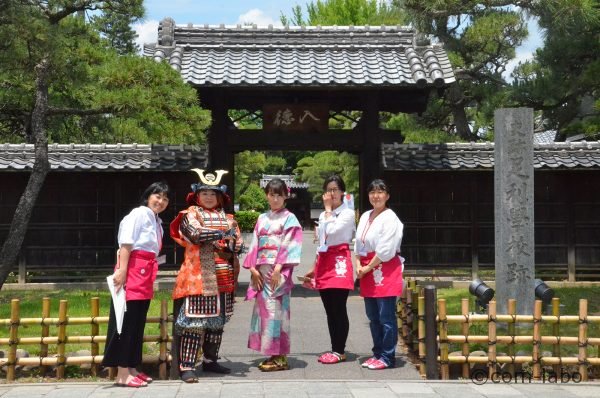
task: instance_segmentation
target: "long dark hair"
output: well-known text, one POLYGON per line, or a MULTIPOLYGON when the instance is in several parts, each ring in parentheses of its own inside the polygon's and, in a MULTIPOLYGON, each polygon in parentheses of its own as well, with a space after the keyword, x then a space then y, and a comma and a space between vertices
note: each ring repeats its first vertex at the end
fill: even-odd
POLYGON ((155 182, 148 186, 142 194, 140 201, 140 205, 147 206, 148 204, 148 198, 153 194, 159 194, 164 193, 168 198, 170 191, 168 184, 163 181, 158 181, 160 182, 155 182))

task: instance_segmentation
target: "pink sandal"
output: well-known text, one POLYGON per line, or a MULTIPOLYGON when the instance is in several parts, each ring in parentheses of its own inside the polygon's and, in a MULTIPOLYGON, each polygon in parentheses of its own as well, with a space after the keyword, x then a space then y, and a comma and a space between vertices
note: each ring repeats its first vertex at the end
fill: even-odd
POLYGON ((377 360, 372 361, 370 365, 369 364, 368 369, 373 370, 382 370, 387 368, 390 367, 388 364, 379 359, 375 359, 377 360))
POLYGON ((329 352, 325 354, 323 354, 320 359, 319 357, 321 363, 326 364, 335 364, 340 362, 344 362, 347 359, 345 354, 340 354, 336 352, 329 352))
POLYGON ((361 367, 365 368, 369 368, 369 367, 373 362, 379 360, 375 357, 371 357, 361 364, 361 367))
POLYGON ((149 376, 146 374, 142 372, 139 372, 136 377, 145 382, 150 383, 154 380, 149 376))

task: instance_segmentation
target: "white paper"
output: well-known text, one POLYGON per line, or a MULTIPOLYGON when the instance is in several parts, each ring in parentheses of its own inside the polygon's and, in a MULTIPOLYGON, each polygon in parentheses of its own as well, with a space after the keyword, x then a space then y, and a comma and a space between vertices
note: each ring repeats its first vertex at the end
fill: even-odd
POLYGON ((115 312, 117 329, 118 334, 121 335, 124 315, 127 309, 126 306, 126 301, 125 290, 123 286, 118 292, 116 292, 113 275, 109 275, 106 279, 110 291, 115 312))

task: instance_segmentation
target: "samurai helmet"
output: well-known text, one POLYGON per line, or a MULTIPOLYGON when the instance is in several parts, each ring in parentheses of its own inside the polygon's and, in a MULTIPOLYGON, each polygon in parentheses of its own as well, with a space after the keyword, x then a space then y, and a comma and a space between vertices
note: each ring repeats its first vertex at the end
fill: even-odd
POLYGON ((203 169, 194 168, 190 170, 194 172, 199 175, 200 182, 192 184, 191 187, 192 190, 195 194, 201 190, 206 190, 206 189, 218 191, 225 194, 227 190, 227 185, 220 183, 223 176, 229 172, 225 170, 215 170, 215 173, 207 172, 203 169))

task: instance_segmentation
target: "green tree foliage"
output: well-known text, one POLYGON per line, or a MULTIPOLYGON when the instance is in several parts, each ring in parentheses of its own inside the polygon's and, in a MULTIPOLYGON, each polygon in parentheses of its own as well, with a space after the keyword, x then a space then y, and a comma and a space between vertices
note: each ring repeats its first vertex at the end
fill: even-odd
POLYGON ((308 182, 310 186, 309 191, 313 196, 313 200, 317 202, 321 202, 322 189, 322 185, 325 179, 333 174, 337 174, 342 177, 346 185, 346 191, 355 195, 356 200, 358 200, 359 185, 358 162, 356 156, 345 152, 340 153, 335 151, 324 151, 319 152, 312 156, 308 156, 300 159, 294 172, 297 174, 300 181, 308 182))
POLYGON ((239 202, 241 210, 253 210, 258 212, 262 212, 266 211, 269 207, 267 199, 263 189, 261 189, 259 185, 255 183, 251 183, 240 197, 239 202))
POLYGON ((0 287, 14 266, 25 235, 33 208, 50 167, 48 159, 48 141, 88 142, 101 139, 104 143, 119 139, 143 142, 197 142, 203 139, 203 131, 209 123, 208 113, 199 108, 195 91, 184 84, 180 77, 165 64, 158 64, 133 56, 120 56, 83 16, 88 11, 99 13, 110 12, 121 15, 129 20, 142 17, 142 0, 101 1, 83 0, 70 0, 34 2, 14 0, 5 0, 0 3, 0 135, 3 140, 34 143, 35 161, 25 191, 21 197, 0 255, 0 287))
POLYGON ((263 174, 281 174, 285 172, 287 162, 282 156, 267 156, 264 152, 252 151, 244 151, 236 155, 235 162, 235 187, 234 200, 237 202, 241 197, 252 184, 258 186, 263 174))
POLYGON ((72 9, 85 10, 104 7, 113 14, 129 15, 128 6, 138 13, 142 2, 130 0, 121 2, 77 1, 63 2, 65 6, 54 13, 39 6, 25 6, 16 1, 8 2, 3 17, 7 21, 0 26, 0 38, 5 47, 0 53, 0 124, 0 136, 4 141, 21 142, 32 142, 30 129, 32 110, 35 104, 37 69, 43 59, 47 65, 48 109, 45 113, 44 132, 49 142, 83 142, 193 143, 202 142, 210 119, 209 114, 198 106, 196 91, 181 80, 179 74, 167 65, 133 55, 119 56, 106 40, 102 39, 96 30, 72 9))
POLYGON ((597 1, 585 0, 576 1, 558 0, 549 0, 531 10, 539 17, 538 22, 545 34, 544 46, 537 50, 533 60, 520 64, 513 73, 514 80, 511 92, 511 99, 515 104, 531 107, 542 112, 544 121, 542 129, 558 129, 561 138, 577 134, 584 134, 591 138, 599 137, 600 128, 600 7, 597 1))
POLYGON ((437 38, 444 46, 454 67, 457 81, 446 90, 443 97, 430 99, 434 103, 423 116, 427 125, 438 125, 449 133, 457 135, 461 140, 476 140, 482 137, 492 126, 494 105, 503 105, 506 96, 505 89, 507 85, 502 76, 508 62, 515 57, 515 48, 519 46, 528 35, 524 13, 515 6, 528 2, 503 0, 479 1, 439 0, 433 1, 403 0, 398 2, 410 13, 411 20, 419 31, 437 38))
POLYGON ((306 4, 306 17, 304 14, 300 5, 296 5, 292 10, 292 15, 288 17, 282 13, 280 19, 283 25, 294 25, 298 26, 309 25, 396 25, 406 23, 405 14, 401 8, 394 2, 378 0, 317 0, 306 4))
POLYGON ((139 51, 139 47, 135 41, 138 36, 131 26, 140 20, 139 15, 143 16, 144 11, 142 4, 136 5, 136 9, 131 9, 129 14, 125 14, 113 11, 112 9, 106 9, 103 13, 97 14, 92 14, 90 18, 91 22, 95 27, 109 42, 110 47, 122 55, 129 54, 134 54, 139 51))

